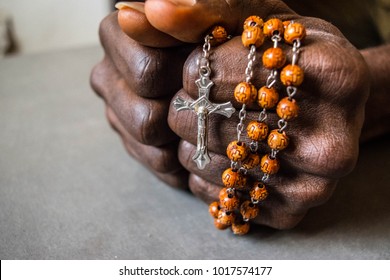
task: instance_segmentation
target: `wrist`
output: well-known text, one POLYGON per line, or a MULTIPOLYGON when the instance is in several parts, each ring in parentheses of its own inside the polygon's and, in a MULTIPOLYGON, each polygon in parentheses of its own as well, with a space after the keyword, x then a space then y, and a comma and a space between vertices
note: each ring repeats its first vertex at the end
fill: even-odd
POLYGON ((390 71, 390 44, 362 50, 361 52, 368 66, 371 80, 370 87, 370 94, 366 104, 366 114, 361 137, 361 141, 364 142, 388 133, 390 132, 390 122, 388 121, 390 118, 390 83, 388 75, 390 71))

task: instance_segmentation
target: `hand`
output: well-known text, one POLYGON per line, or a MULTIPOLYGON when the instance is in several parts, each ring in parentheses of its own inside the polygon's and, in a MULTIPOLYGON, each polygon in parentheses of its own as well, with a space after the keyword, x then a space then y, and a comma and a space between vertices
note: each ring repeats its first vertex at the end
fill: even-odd
POLYGON ((144 47, 123 33, 117 23, 117 13, 113 13, 103 20, 100 27, 100 37, 105 53, 104 59, 93 70, 91 76, 91 84, 94 89, 103 99, 106 105, 106 115, 111 125, 120 135, 129 154, 145 165, 158 177, 169 185, 179 188, 188 188, 188 173, 178 161, 177 150, 179 139, 168 126, 167 121, 168 111, 172 97, 182 86, 182 71, 184 62, 191 48, 187 47, 163 49, 144 47))
MULTIPOLYGON (((148 0, 145 4, 144 17, 147 23, 127 32, 130 37, 139 41, 143 44, 155 47, 177 46, 182 42, 200 42, 208 29, 217 23, 226 27, 231 35, 240 35, 244 19, 251 15, 258 15, 264 19, 275 17, 284 20, 294 19, 306 26, 308 35, 299 58, 299 64, 307 74, 296 98, 301 109, 299 117, 290 123, 287 132, 291 140, 290 146, 278 155, 281 162, 281 169, 278 174, 272 176, 268 186, 270 195, 262 206, 262 212, 255 222, 276 228, 283 229, 294 227, 303 217, 309 208, 322 204, 331 196, 339 178, 351 171, 355 164, 358 154, 359 137, 364 115, 364 105, 367 98, 369 82, 367 68, 360 54, 340 33, 336 28, 319 19, 299 17, 280 1, 273 0, 257 1, 199 1, 195 4, 190 1, 178 0, 173 2, 165 0, 148 0), (153 38, 144 32, 139 32, 143 30, 154 30, 153 38), (168 34, 170 42, 164 41, 168 34)), ((236 138, 235 129, 238 121, 237 114, 230 119, 217 116, 210 116, 209 149, 213 162, 203 171, 198 170, 191 158, 195 151, 197 124, 196 116, 189 111, 176 112, 171 105, 168 117, 170 127, 181 139, 179 147, 179 161, 190 172, 189 187, 194 194, 208 202, 215 200, 222 185, 221 174, 230 164, 225 155, 226 145, 236 138)), ((232 92, 236 84, 243 81, 248 50, 243 47, 238 36, 228 42, 212 50, 213 80, 215 84, 209 98, 218 103, 234 100, 232 92)), ((202 49, 198 48, 191 53, 184 65, 182 89, 175 95, 187 100, 197 98, 198 92, 194 82, 198 77, 196 62, 202 49)), ((268 71, 256 65, 253 82, 258 87, 264 85, 268 71)), ((252 107, 247 119, 256 119, 260 108, 252 107)), ((151 124, 141 123, 130 128, 136 136, 141 127, 147 127, 151 124)), ((269 121, 274 124, 277 119, 276 114, 270 112, 269 121)), ((158 71, 150 74, 159 75, 160 82, 164 77, 163 73, 158 71)), ((132 88, 134 92, 142 91, 142 84, 132 88)), ((162 59, 149 53, 152 62, 162 59)), ((107 73, 93 76, 97 79, 102 79, 107 73)), ((123 76, 131 79, 131 74, 140 73, 135 71, 123 76)), ((120 123, 131 123, 123 116, 120 123)), ((112 47, 119 42, 109 41, 108 45, 112 47)), ((260 178, 260 172, 251 175, 255 178, 260 178)), ((157 49, 162 53, 166 52, 170 49, 157 49)), ((235 107, 239 109, 241 105, 233 101, 235 107)), ((127 39, 127 44, 135 42, 127 39)), ((108 41, 103 37, 103 44, 108 41)), ((176 69, 177 73, 181 73, 180 69, 176 69)))

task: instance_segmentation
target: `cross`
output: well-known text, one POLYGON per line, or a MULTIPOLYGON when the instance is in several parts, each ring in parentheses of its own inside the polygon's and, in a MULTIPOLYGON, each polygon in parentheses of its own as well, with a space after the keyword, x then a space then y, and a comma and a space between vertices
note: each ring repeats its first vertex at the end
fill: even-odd
POLYGON ((207 148, 207 136, 208 115, 214 113, 220 114, 230 118, 235 111, 235 109, 230 102, 219 104, 213 103, 208 99, 211 87, 215 84, 206 76, 200 76, 202 77, 195 82, 198 88, 199 97, 196 101, 190 102, 186 101, 179 97, 174 100, 173 105, 177 111, 188 110, 194 111, 198 117, 197 149, 192 159, 196 162, 198 169, 204 169, 207 164, 211 161, 207 148))

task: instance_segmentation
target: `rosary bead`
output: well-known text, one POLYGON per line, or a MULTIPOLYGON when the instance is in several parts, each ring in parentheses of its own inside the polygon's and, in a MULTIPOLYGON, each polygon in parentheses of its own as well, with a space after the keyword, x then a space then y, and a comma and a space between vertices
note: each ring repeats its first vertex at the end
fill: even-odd
POLYGON ((284 31, 284 26, 282 21, 274 18, 269 20, 264 23, 263 31, 265 35, 266 36, 271 37, 276 34, 278 34, 283 35, 284 31))
POLYGON ((283 132, 279 132, 279 130, 277 129, 271 131, 268 137, 268 146, 272 149, 278 150, 282 150, 286 148, 288 146, 289 142, 289 138, 283 130, 283 132))
POLYGON ((273 87, 269 88, 265 86, 261 87, 258 92, 257 102, 259 106, 265 109, 270 109, 274 108, 277 104, 279 100, 279 95, 278 93, 273 87))
POLYGON ((304 79, 304 74, 302 69, 298 66, 289 64, 290 65, 285 66, 281 72, 280 76, 282 83, 286 86, 297 86, 301 85, 304 79))
POLYGON ((285 65, 286 61, 286 56, 282 49, 278 47, 274 48, 270 48, 265 51, 262 57, 263 64, 265 68, 270 69, 277 69, 281 68, 285 65))
POLYGON ((227 211, 221 210, 218 213, 218 217, 217 219, 223 224, 228 226, 232 225, 232 224, 235 220, 236 216, 234 212, 227 211))
POLYGON ((256 141, 261 141, 265 139, 267 137, 268 133, 268 126, 266 123, 258 121, 252 121, 248 124, 247 129, 247 134, 250 139, 256 141))
POLYGON ((257 216, 259 212, 259 208, 254 204, 250 201, 246 200, 248 201, 243 202, 240 207, 240 212, 244 220, 245 221, 249 221, 247 220, 253 219, 257 216))
POLYGON ((232 141, 228 146, 226 151, 229 159, 236 162, 238 161, 242 161, 247 157, 248 153, 247 147, 245 143, 244 142, 232 141))
POLYGON ((222 188, 219 193, 219 199, 221 200, 228 195, 227 190, 229 188, 222 188))
POLYGON ((280 166, 279 161, 278 159, 274 158, 274 159, 269 156, 270 155, 266 155, 262 157, 260 165, 261 169, 262 172, 266 174, 271 174, 269 175, 276 174, 278 171, 280 166))
POLYGON ((257 91, 254 85, 250 83, 246 82, 240 82, 236 87, 234 91, 234 96, 237 102, 245 104, 250 104, 254 102, 256 100, 257 96, 257 91))
POLYGON ((301 41, 305 38, 306 34, 306 30, 304 26, 302 24, 294 22, 290 22, 285 29, 284 34, 284 38, 287 43, 292 44, 295 42, 293 41, 299 40, 301 41))
POLYGON ((229 168, 225 170, 222 175, 222 181, 225 187, 228 188, 236 188, 241 189, 245 187, 247 179, 246 176, 230 168, 229 168))
POLYGON ((250 16, 245 20, 243 28, 244 30, 250 27, 259 27, 259 28, 263 27, 264 22, 263 21, 259 16, 250 16))
POLYGON ((262 28, 254 26, 249 26, 243 31, 241 39, 242 39, 242 42, 245 47, 250 47, 251 45, 255 45, 257 48, 261 46, 263 44, 265 37, 263 33, 262 28))
POLYGON ((248 233, 250 228, 250 227, 249 223, 245 222, 241 222, 243 223, 233 223, 232 226, 232 230, 234 234, 239 235, 244 235, 248 233))
POLYGON ((256 201, 258 202, 263 201, 267 198, 268 194, 268 192, 263 182, 257 181, 259 182, 255 182, 252 188, 249 193, 252 200, 252 201, 256 201))
POLYGON ((228 40, 228 36, 227 32, 225 28, 221 26, 215 26, 212 31, 211 34, 212 38, 211 43, 214 45, 218 45, 223 43, 227 41, 228 40))
POLYGON ((220 208, 219 203, 216 201, 212 202, 209 206, 209 212, 212 217, 217 218, 218 216, 218 215, 220 208))
POLYGON ((260 156, 256 153, 249 153, 249 154, 242 164, 242 167, 248 170, 253 168, 259 165, 260 163, 260 156))
POLYGON ((299 108, 299 107, 295 99, 291 99, 291 100, 287 97, 286 97, 281 100, 280 101, 277 106, 276 111, 279 117, 287 121, 295 118, 298 116, 299 108))
POLYGON ((223 193, 221 189, 220 196, 220 207, 226 211, 233 211, 239 207, 239 199, 236 195, 234 191, 227 191, 226 188, 224 192, 223 193))
POLYGON ((214 224, 216 228, 220 230, 224 230, 228 228, 229 226, 226 225, 222 223, 221 222, 219 219, 214 219, 214 224))

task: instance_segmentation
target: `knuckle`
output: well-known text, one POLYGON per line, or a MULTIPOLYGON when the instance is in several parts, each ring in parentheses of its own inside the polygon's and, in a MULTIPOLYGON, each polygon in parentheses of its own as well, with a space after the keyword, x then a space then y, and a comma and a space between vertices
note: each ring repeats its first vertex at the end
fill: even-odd
POLYGON ((116 22, 116 13, 112 13, 107 16, 100 22, 99 27, 99 32, 98 32, 102 43, 106 42, 107 38, 112 36, 112 32, 115 27, 114 23, 116 22))
POLYGON ((190 190, 194 195, 202 200, 207 203, 210 203, 214 201, 218 200, 218 195, 221 187, 214 184, 205 180, 199 176, 195 175, 194 173, 190 173, 189 180, 189 188, 190 190))
POLYGON ((275 229, 282 230, 288 230, 292 229, 297 226, 302 219, 303 219, 306 214, 306 212, 297 214, 293 214, 279 210, 277 211, 272 211, 265 213, 264 218, 263 216, 259 222, 259 223, 270 227, 275 229))
POLYGON ((333 193, 336 186, 336 181, 330 181, 325 179, 317 178, 311 178, 310 180, 306 180, 302 186, 298 187, 294 186, 294 187, 291 191, 285 194, 286 204, 290 212, 295 213, 305 211, 313 207, 318 206, 325 203, 330 198, 333 193))
MULTIPOLYGON (((178 162, 177 157, 174 151, 162 149, 156 147, 146 146, 143 154, 142 152, 144 158, 146 153, 147 155, 145 163, 157 172, 163 174, 170 173, 176 171, 180 168, 180 164, 178 162)), ((142 159, 142 155, 141 156, 142 159)))
POLYGON ((98 96, 103 97, 106 95, 104 94, 106 90, 105 86, 103 82, 102 75, 102 68, 104 67, 102 62, 93 67, 93 68, 90 75, 90 83, 91 87, 98 96))
POLYGON ((358 140, 353 138, 347 133, 345 134, 321 134, 307 142, 301 149, 298 157, 302 162, 306 162, 306 166, 308 166, 311 173, 333 178, 338 178, 344 176, 352 171, 352 170, 356 164, 358 153, 358 140))
POLYGON ((358 91, 368 91, 369 81, 369 72, 367 66, 359 52, 354 48, 352 46, 346 45, 344 40, 339 38, 334 38, 319 46, 313 51, 312 55, 318 58, 314 60, 311 56, 309 59, 315 62, 308 62, 310 70, 308 72, 308 76, 313 78, 316 82, 316 87, 331 95, 331 101, 336 103, 345 101, 347 99, 351 102, 352 97, 357 101, 361 95, 354 94, 358 91), (316 73, 314 77, 311 73, 316 73), (338 56, 334 56, 336 52, 338 56))
POLYGON ((157 102, 149 100, 142 100, 139 102, 131 102, 126 106, 122 106, 122 110, 126 111, 122 113, 122 119, 125 124, 127 130, 136 140, 145 145, 160 146, 176 138, 169 128, 167 122, 167 109, 164 102, 157 102))
POLYGON ((303 218, 305 216, 303 215, 299 215, 297 216, 284 216, 279 219, 278 220, 273 222, 270 226, 276 229, 283 230, 289 230, 295 228, 303 218))

